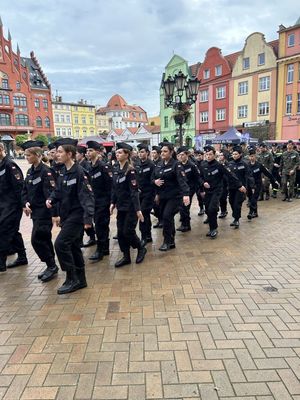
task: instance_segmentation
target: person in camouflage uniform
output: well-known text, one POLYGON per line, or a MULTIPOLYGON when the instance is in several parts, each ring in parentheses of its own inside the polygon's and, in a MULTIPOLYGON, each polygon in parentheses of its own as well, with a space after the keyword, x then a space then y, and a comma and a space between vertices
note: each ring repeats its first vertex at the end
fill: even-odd
POLYGON ((282 188, 282 192, 284 196, 282 201, 292 201, 293 196, 296 177, 296 171, 300 164, 300 158, 298 152, 294 148, 294 144, 292 140, 289 140, 287 146, 287 150, 283 153, 281 158, 280 169, 282 188))
MULTIPOLYGON (((258 162, 259 162, 271 173, 273 168, 274 160, 272 154, 268 149, 266 144, 261 142, 260 147, 260 152, 258 158, 258 162)), ((265 199, 265 200, 269 200, 270 196, 270 180, 268 177, 264 176, 263 181, 263 183, 259 199, 259 201, 264 200, 264 193, 266 194, 265 199)))

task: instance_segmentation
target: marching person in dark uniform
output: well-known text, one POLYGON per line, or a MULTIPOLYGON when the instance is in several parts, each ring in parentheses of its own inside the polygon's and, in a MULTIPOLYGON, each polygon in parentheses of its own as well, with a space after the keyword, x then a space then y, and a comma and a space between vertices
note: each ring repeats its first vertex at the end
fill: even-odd
MULTIPOLYGON (((201 150, 196 150, 194 153, 196 161, 196 165, 197 165, 199 170, 201 170, 202 165, 204 161, 204 152, 201 150)), ((205 214, 204 205, 204 201, 199 191, 199 190, 196 192, 199 209, 198 216, 201 216, 205 214)))
POLYGON ((105 255, 109 255, 109 241, 110 207, 112 180, 112 166, 104 163, 100 158, 101 145, 95 141, 87 141, 87 156, 91 164, 89 174, 95 200, 95 209, 94 220, 97 237, 97 248, 94 254, 89 257, 90 260, 95 261, 101 261, 105 255))
POLYGON ((234 219, 230 226, 234 227, 235 229, 239 228, 239 220, 241 217, 241 213, 242 205, 245 199, 246 188, 254 189, 254 183, 248 163, 242 159, 242 150, 240 146, 234 146, 232 156, 233 160, 229 162, 228 167, 233 174, 236 175, 242 186, 242 187, 238 189, 232 185, 232 184, 229 180, 229 201, 232 211, 232 215, 234 219))
MULTIPOLYGON (((295 191, 295 197, 298 199, 300 199, 300 163, 296 171, 295 191)), ((297 144, 296 151, 298 152, 299 158, 300 156, 300 142, 298 143, 297 144)))
POLYGON ((258 217, 257 208, 257 203, 259 196, 261 192, 263 183, 262 176, 263 175, 268 178, 274 188, 277 185, 273 176, 261 163, 256 160, 256 149, 249 149, 249 165, 255 185, 254 188, 248 188, 249 208, 249 213, 246 217, 250 220, 254 218, 258 217))
MULTIPOLYGON (((272 154, 274 161, 273 168, 271 172, 275 180, 281 184, 280 169, 280 164, 282 155, 282 151, 281 147, 277 146, 276 143, 272 145, 272 154)), ((272 189, 272 196, 273 198, 277 198, 278 187, 273 186, 272 189)))
POLYGON ((37 276, 43 282, 47 282, 54 278, 58 271, 55 261, 55 255, 52 240, 52 215, 51 211, 46 206, 46 201, 55 188, 55 172, 52 170, 41 161, 42 157, 42 152, 43 142, 30 140, 20 145, 25 152, 25 156, 28 162, 31 166, 26 175, 22 192, 22 200, 23 210, 26 215, 31 217, 33 222, 33 227, 31 237, 32 246, 41 261, 46 263, 47 268, 37 276))
MULTIPOLYGON (((222 219, 226 217, 228 214, 227 208, 228 188, 228 178, 227 174, 223 174, 223 186, 222 193, 220 199, 220 211, 221 211, 218 217, 218 218, 222 219)), ((223 152, 220 152, 219 155, 218 159, 219 163, 226 167, 227 167, 228 163, 225 156, 223 152)))
POLYGON ((226 175, 230 183, 231 187, 240 192, 245 192, 246 190, 236 176, 231 173, 227 167, 216 160, 216 152, 213 146, 205 146, 206 156, 206 161, 204 161, 201 168, 201 172, 203 183, 204 192, 202 196, 204 195, 205 211, 207 215, 207 221, 209 225, 209 231, 205 236, 215 239, 218 234, 218 229, 217 215, 219 208, 219 202, 223 191, 224 177, 226 175))
POLYGON ((188 205, 181 204, 180 211, 181 226, 176 230, 182 232, 186 232, 191 230, 190 217, 190 209, 192 202, 193 197, 195 193, 197 193, 201 183, 201 177, 200 172, 198 166, 194 162, 189 159, 189 150, 187 146, 183 146, 177 149, 177 156, 183 168, 187 181, 189 188, 189 195, 190 201, 188 205))
POLYGON ((174 152, 174 148, 172 144, 167 142, 163 144, 161 151, 162 162, 155 167, 152 178, 153 183, 156 185, 156 201, 159 205, 163 224, 163 233, 164 241, 158 250, 165 251, 175 248, 175 228, 174 217, 179 210, 182 202, 186 206, 190 203, 189 195, 190 191, 187 182, 183 167, 178 161, 173 158, 174 152))
POLYGON ((139 151, 138 155, 139 157, 139 162, 136 167, 137 173, 138 183, 140 194, 139 196, 140 200, 141 210, 145 221, 139 221, 139 227, 141 234, 142 245, 144 246, 148 243, 152 242, 151 225, 151 219, 150 214, 154 204, 155 188, 153 184, 151 179, 153 171, 155 166, 153 162, 149 159, 150 152, 148 146, 140 143, 137 147, 139 151))
MULTIPOLYGON (((265 143, 261 143, 260 146, 260 152, 258 156, 258 161, 271 173, 273 168, 274 162, 273 156, 271 152, 269 151, 267 146, 265 143)), ((265 200, 269 200, 270 196, 270 181, 269 179, 266 175, 263 179, 263 183, 261 187, 261 192, 259 197, 259 201, 264 200, 264 193, 266 194, 265 199, 265 200)))
MULTIPOLYGON (((151 157, 154 164, 156 167, 161 161, 161 147, 159 146, 152 146, 151 157)), ((160 214, 160 209, 158 204, 154 202, 153 209, 154 216, 156 217, 158 221, 157 222, 154 226, 153 224, 153 228, 162 228, 162 224, 160 214)))
POLYGON ((294 189, 296 177, 296 171, 300 164, 299 154, 294 148, 294 144, 292 140, 289 140, 287 144, 287 149, 282 155, 280 167, 281 180, 282 184, 282 192, 284 196, 282 200, 291 202, 294 193, 294 189))
POLYGON ((56 178, 56 179, 59 178, 61 170, 62 170, 64 166, 63 164, 58 162, 57 155, 57 151, 56 147, 54 143, 50 143, 48 146, 49 151, 48 152, 48 157, 50 164, 51 169, 55 172, 56 178))
POLYGON ((56 141, 58 161, 64 164, 63 177, 59 180, 55 191, 52 192, 49 198, 46 202, 47 208, 52 208, 52 206, 58 203, 59 216, 54 219, 57 225, 61 226, 61 230, 55 241, 55 249, 62 270, 66 272, 66 279, 62 286, 57 290, 58 294, 63 294, 72 292, 87 286, 85 274, 85 266, 80 244, 81 237, 83 226, 86 228, 91 227, 94 214, 94 197, 87 177, 82 167, 75 162, 77 140, 67 138, 56 141))
MULTIPOLYGON (((89 161, 86 158, 87 147, 83 145, 78 145, 76 149, 76 160, 79 165, 83 168, 89 180, 90 180, 90 171, 91 165, 89 161)), ((96 243, 96 233, 93 225, 89 228, 84 230, 87 235, 90 239, 85 243, 84 244, 82 239, 82 242, 81 247, 87 248, 88 247, 94 246, 96 243)), ((82 234, 82 238, 83 240, 84 231, 82 234)))
POLYGON ((117 236, 120 248, 124 256, 114 264, 116 268, 131 264, 130 247, 139 249, 136 259, 137 265, 143 261, 147 251, 136 234, 136 227, 138 220, 143 222, 143 216, 140 205, 138 187, 136 172, 131 164, 130 155, 132 150, 131 146, 125 143, 116 143, 116 157, 118 162, 113 172, 113 183, 110 210, 111 214, 112 214, 115 207, 117 208, 117 236))
POLYGON ((12 268, 28 264, 26 253, 22 236, 19 230, 20 222, 22 215, 22 209, 21 194, 23 186, 23 175, 21 169, 6 154, 4 146, 1 142, 0 145, 0 272, 6 271, 6 268, 12 268), (18 255, 16 260, 6 266, 6 259, 12 248, 18 255))

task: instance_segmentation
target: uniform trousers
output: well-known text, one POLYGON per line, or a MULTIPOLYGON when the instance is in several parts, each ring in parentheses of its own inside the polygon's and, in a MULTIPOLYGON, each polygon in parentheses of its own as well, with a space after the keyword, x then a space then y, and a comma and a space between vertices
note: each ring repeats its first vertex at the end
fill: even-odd
POLYGON ((106 247, 109 239, 109 235, 110 229, 109 230, 110 219, 110 215, 109 204, 108 206, 102 207, 95 207, 94 221, 97 238, 97 243, 100 248, 103 249, 106 247))
POLYGON ((151 216, 151 210, 153 206, 154 201, 154 197, 151 195, 147 196, 140 196, 141 210, 144 217, 144 222, 139 221, 139 227, 141 234, 142 239, 152 238, 151 237, 151 229, 152 225, 151 220, 150 214, 151 216))
POLYGON ((229 201, 232 211, 232 215, 235 220, 239 220, 241 217, 241 213, 242 205, 245 199, 245 195, 237 189, 229 189, 229 201))
POLYGON ((282 193, 283 193, 287 196, 293 196, 294 192, 294 188, 296 180, 296 173, 290 175, 283 173, 281 179, 282 189, 282 193))
POLYGON ((33 248, 38 256, 42 262, 49 262, 55 259, 55 255, 54 250, 52 242, 52 219, 41 219, 33 218, 33 226, 31 238, 31 243, 33 248))
POLYGON ((180 219, 183 227, 190 227, 190 219, 191 221, 190 214, 190 209, 192 204, 192 200, 194 195, 194 193, 189 196, 190 200, 190 202, 188 206, 185 206, 182 202, 182 204, 180 207, 180 219))
POLYGON ((221 195, 220 200, 220 208, 222 213, 228 212, 227 211, 227 203, 228 191, 228 187, 224 185, 221 195))
POLYGON ((175 235, 175 223, 174 218, 177 212, 179 211, 182 199, 180 197, 178 198, 174 197, 176 198, 166 199, 160 200, 160 213, 162 218, 164 242, 168 244, 172 244, 174 243, 175 235))
POLYGON ((217 215, 219 208, 220 202, 220 198, 222 194, 222 189, 219 189, 212 192, 207 192, 204 197, 205 211, 207 215, 210 231, 217 229, 218 225, 217 220, 217 215))
POLYGON ((135 211, 133 207, 127 211, 122 211, 118 210, 117 217, 117 232, 118 240, 120 248, 123 253, 129 253, 130 247, 135 248, 141 248, 141 243, 136 233, 136 228, 138 219, 135 211))
POLYGON ((263 185, 257 185, 254 190, 254 194, 252 191, 252 189, 250 189, 248 190, 249 206, 249 212, 252 213, 257 213, 257 205, 258 199, 260 195, 261 191, 261 186, 263 185))
POLYGON ((197 193, 197 197, 198 203, 200 210, 203 210, 204 208, 204 201, 201 195, 200 196, 200 192, 198 189, 197 193))
POLYGON ((55 250, 62 270, 70 272, 76 269, 84 269, 84 261, 82 253, 80 246, 83 227, 83 224, 75 223, 71 221, 65 220, 62 224, 61 230, 55 241, 55 250))
POLYGON ((12 206, 8 207, 0 207, 0 255, 4 256, 4 257, 8 255, 10 249, 12 249, 19 254, 21 254, 25 252, 24 242, 21 233, 19 232, 20 222, 22 215, 23 211, 21 207, 16 207, 12 206))

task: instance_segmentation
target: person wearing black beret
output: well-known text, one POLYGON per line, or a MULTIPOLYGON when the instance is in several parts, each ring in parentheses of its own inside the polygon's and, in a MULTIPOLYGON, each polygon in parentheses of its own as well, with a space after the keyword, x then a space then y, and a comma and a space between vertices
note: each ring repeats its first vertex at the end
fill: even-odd
MULTIPOLYGON (((151 159, 155 166, 157 166, 161 161, 161 147, 159 146, 152 146, 151 157, 151 159)), ((153 209, 153 213, 156 218, 157 218, 157 222, 153 225, 153 228, 162 228, 162 224, 160 214, 160 209, 156 202, 154 202, 153 209)))
POLYGON ((94 198, 92 190, 87 177, 83 169, 75 161, 77 140, 67 139, 60 139, 58 144, 56 141, 57 149, 58 161, 64 164, 62 172, 62 178, 58 180, 56 190, 51 193, 46 202, 47 208, 50 209, 57 204, 59 205, 59 216, 53 220, 59 226, 61 226, 61 230, 56 239, 55 244, 56 253, 62 270, 66 272, 66 279, 62 286, 57 291, 58 295, 72 292, 87 286, 84 261, 80 246, 83 227, 84 229, 91 228, 94 214, 94 198))
POLYGON ((155 167, 154 163, 150 160, 149 156, 150 152, 148 146, 144 144, 139 144, 137 147, 139 151, 138 153, 139 159, 139 163, 136 164, 137 175, 139 188, 140 192, 140 198, 141 210, 145 221, 139 221, 139 227, 141 234, 142 245, 144 246, 148 243, 152 242, 151 225, 152 227, 150 214, 154 204, 155 191, 155 187, 152 183, 151 177, 155 167))
POLYGON ((21 233, 19 231, 20 223, 22 216, 22 209, 21 194, 24 180, 22 171, 19 167, 6 153, 5 148, 3 143, 0 143, 0 272, 5 272, 7 268, 12 268, 28 264, 25 247, 21 233), (10 264, 6 265, 7 258, 12 248, 18 255, 17 259, 10 264))
POLYGON ((47 154, 50 164, 51 169, 55 172, 56 179, 59 178, 61 170, 62 170, 63 166, 63 164, 59 163, 57 157, 57 146, 54 141, 53 143, 48 144, 48 148, 49 150, 47 154))
POLYGON ((144 220, 140 205, 138 184, 135 170, 131 163, 130 155, 133 149, 129 144, 122 142, 116 143, 116 157, 118 162, 113 174, 113 181, 110 211, 111 215, 116 207, 117 209, 117 236, 120 248, 124 256, 114 264, 116 268, 122 267, 131 263, 130 247, 138 250, 136 261, 137 265, 144 260, 147 250, 142 244, 136 233, 136 226, 138 221, 144 220))
POLYGON ((102 147, 97 141, 89 141, 86 143, 87 149, 87 157, 90 162, 90 168, 89 172, 90 180, 94 195, 95 201, 95 208, 94 221, 97 238, 97 246, 96 250, 89 258, 89 260, 97 262, 102 260, 104 256, 109 255, 109 241, 110 205, 112 182, 112 169, 111 165, 102 161, 100 154, 102 147))
POLYGON ((25 215, 31 217, 33 224, 31 239, 32 246, 41 261, 45 263, 47 267, 37 276, 42 282, 46 282, 52 280, 58 272, 58 268, 55 262, 55 255, 52 240, 52 217, 56 216, 56 208, 50 210, 46 206, 46 200, 55 189, 55 181, 56 179, 55 172, 42 162, 42 152, 43 142, 30 140, 26 142, 21 146, 25 151, 25 156, 28 162, 31 166, 26 175, 22 192, 22 204, 25 215))
POLYGON ((231 172, 237 177, 239 181, 241 186, 238 188, 229 181, 229 202, 232 210, 233 222, 229 225, 236 229, 239 228, 239 220, 241 217, 241 213, 242 205, 246 197, 246 193, 248 188, 250 190, 254 189, 254 182, 252 174, 249 167, 248 163, 242 159, 242 154, 243 152, 241 146, 238 145, 233 148, 232 156, 233 160, 229 162, 228 167, 231 172))
MULTIPOLYGON (((271 174, 274 164, 274 160, 271 150, 270 152, 266 144, 267 143, 262 142, 259 147, 260 151, 259 156, 258 154, 257 161, 260 162, 271 174)), ((263 185, 261 187, 261 192, 259 197, 259 201, 265 200, 269 200, 270 198, 270 182, 269 177, 265 176, 263 181, 263 185)))

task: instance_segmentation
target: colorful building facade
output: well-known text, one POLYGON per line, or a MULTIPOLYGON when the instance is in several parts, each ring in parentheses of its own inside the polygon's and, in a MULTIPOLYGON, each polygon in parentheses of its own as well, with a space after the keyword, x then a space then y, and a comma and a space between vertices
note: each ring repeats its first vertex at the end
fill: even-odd
POLYGON ((278 67, 278 81, 277 104, 277 124, 276 139, 300 139, 300 17, 293 26, 287 28, 282 25, 279 28, 279 51, 277 63, 278 67))
POLYGON ((238 56, 232 71, 231 90, 232 95, 230 100, 229 125, 233 125, 239 130, 246 130, 251 127, 268 126, 268 134, 269 138, 275 138, 276 108, 276 92, 277 64, 276 64, 278 44, 277 40, 267 43, 263 34, 256 31, 247 37, 244 48, 238 56))
POLYGON ((54 126, 55 136, 69 137, 73 137, 72 115, 71 108, 71 103, 64 103, 61 96, 56 96, 56 98, 52 100, 53 117, 54 121, 54 126))
POLYGON ((2 21, 0 17, 0 135, 9 135, 14 138, 19 134, 28 134, 32 139, 40 134, 50 136, 54 133, 51 98, 51 87, 35 55, 31 51, 30 58, 22 57, 18 45, 15 53, 12 48, 12 41, 10 33, 8 33, 8 38, 4 38, 2 21))
POLYGON ((96 115, 95 110, 96 110, 94 105, 89 105, 85 100, 81 100, 77 103, 70 103, 71 108, 73 131, 73 137, 78 139, 86 137, 95 135, 96 129, 96 115))
MULTIPOLYGON (((171 141, 169 142, 176 143, 178 140, 178 127, 174 121, 174 109, 165 106, 164 92, 161 84, 160 93, 160 110, 161 132, 161 139, 171 141)), ((162 77, 162 81, 168 78, 169 74, 172 77, 180 71, 182 71, 185 76, 192 77, 192 72, 188 65, 187 61, 181 57, 177 55, 173 55, 173 56, 165 68, 165 70, 162 77)), ((195 105, 192 105, 190 109, 190 116, 186 124, 183 125, 184 132, 183 135, 183 143, 187 145, 192 146, 195 136, 195 105)))

